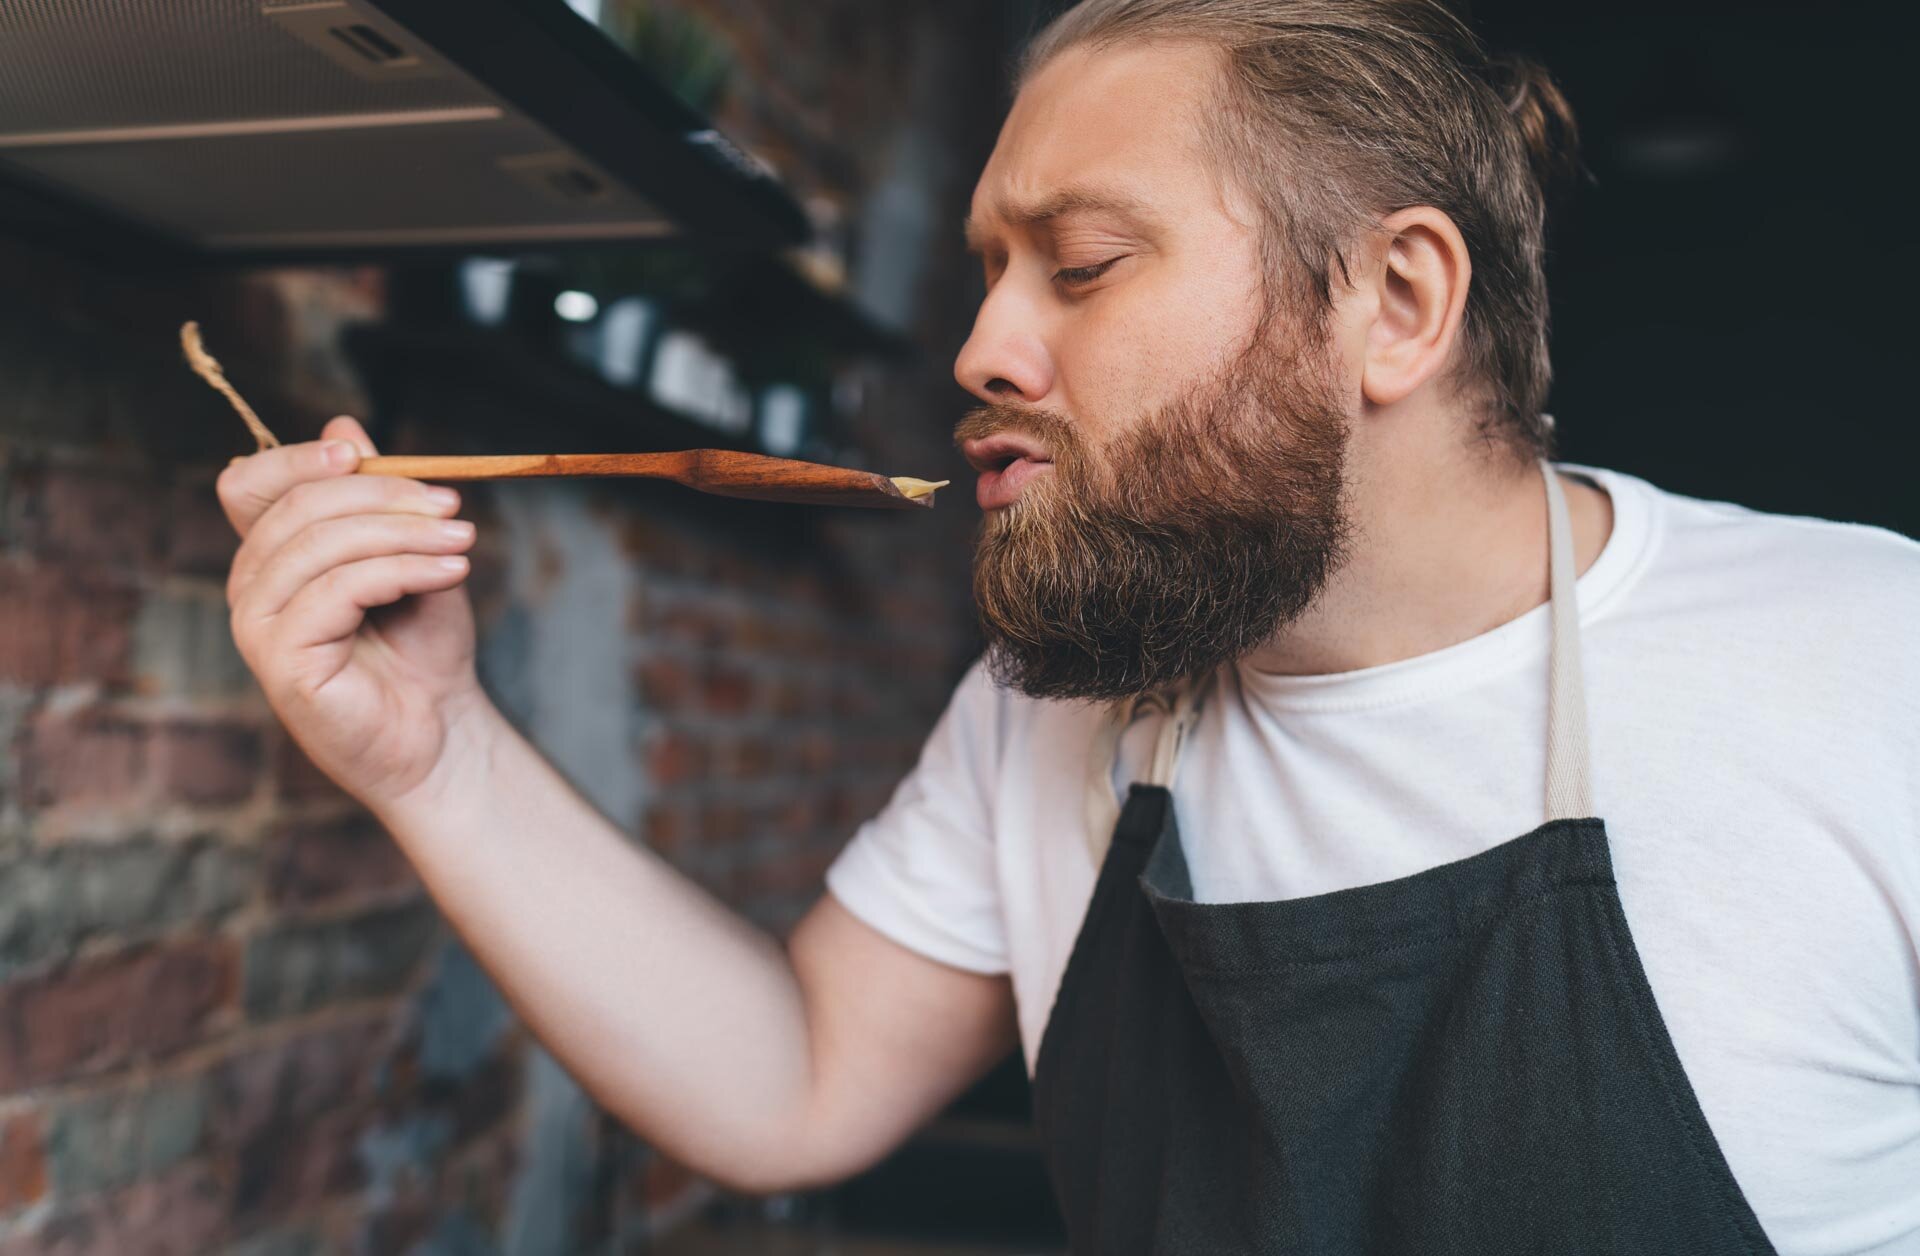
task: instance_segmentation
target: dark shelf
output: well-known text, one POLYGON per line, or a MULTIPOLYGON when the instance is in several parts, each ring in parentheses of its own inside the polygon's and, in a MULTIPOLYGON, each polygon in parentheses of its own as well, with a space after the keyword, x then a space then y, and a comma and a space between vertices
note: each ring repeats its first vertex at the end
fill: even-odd
POLYGON ((467 388, 487 392, 497 403, 472 416, 478 421, 467 429, 491 452, 659 452, 693 448, 754 449, 751 443, 658 405, 643 394, 606 383, 585 368, 536 349, 509 331, 469 326, 387 322, 356 325, 343 334, 343 347, 361 372, 379 409, 386 412, 404 404, 416 382, 455 379, 467 388), (508 413, 524 413, 525 421, 508 425, 501 417, 508 413))
POLYGON ((832 358, 904 361, 915 357, 919 347, 906 334, 868 313, 848 293, 831 290, 803 273, 800 263, 786 257, 718 246, 698 241, 662 240, 616 250, 572 250, 543 259, 563 268, 565 274, 604 300, 635 292, 672 302, 679 320, 744 357, 757 345, 797 343, 832 358))
POLYGON ((442 55, 653 202, 689 232, 762 247, 799 244, 811 234, 804 212, 775 179, 648 74, 609 38, 559 0, 464 0, 456 5, 440 0, 370 0, 374 5, 428 41, 442 55))

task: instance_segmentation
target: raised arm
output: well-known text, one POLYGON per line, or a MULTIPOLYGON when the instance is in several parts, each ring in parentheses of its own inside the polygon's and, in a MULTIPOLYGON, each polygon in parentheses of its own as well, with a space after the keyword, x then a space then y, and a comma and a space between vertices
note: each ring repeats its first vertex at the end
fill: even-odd
POLYGON ((473 616, 462 585, 473 530, 444 527, 458 500, 410 480, 349 474, 373 448, 356 422, 336 419, 322 435, 349 443, 337 462, 321 442, 281 446, 238 461, 220 477, 220 499, 243 539, 228 586, 235 638, 276 712, 315 764, 383 820, 447 918, 531 1029, 607 1109, 678 1160, 737 1190, 770 1191, 835 1180, 880 1157, 1013 1046, 1015 1033, 1008 981, 944 966, 890 941, 823 896, 783 947, 619 831, 516 731, 484 694, 473 671, 473 616))

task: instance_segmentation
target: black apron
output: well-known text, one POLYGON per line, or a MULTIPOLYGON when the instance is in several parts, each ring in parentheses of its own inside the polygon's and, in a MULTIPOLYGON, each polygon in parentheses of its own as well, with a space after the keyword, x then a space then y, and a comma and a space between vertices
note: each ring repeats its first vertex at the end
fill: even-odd
POLYGON ((1136 1253, 1450 1256, 1771 1253, 1775 1251, 1733 1177, 1674 1050, 1628 929, 1612 873, 1605 824, 1592 816, 1570 524, 1553 466, 1542 459, 1549 509, 1552 641, 1546 823, 1479 854, 1391 881, 1285 901, 1195 903, 1168 785, 1198 700, 1184 692, 1166 724, 1149 782, 1130 785, 1036 1058, 1034 1108, 1075 1256, 1136 1253))

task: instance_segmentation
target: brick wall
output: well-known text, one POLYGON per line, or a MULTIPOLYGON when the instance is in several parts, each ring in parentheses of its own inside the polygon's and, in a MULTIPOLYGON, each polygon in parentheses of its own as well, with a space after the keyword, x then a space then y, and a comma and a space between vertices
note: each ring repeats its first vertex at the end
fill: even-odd
MULTIPOLYGON (((371 399, 337 346, 340 327, 384 312, 386 276, 376 267, 218 275, 127 272, 1 239, 0 246, 0 733, 0 1253, 566 1252, 665 1225, 704 1189, 600 1114, 520 1027, 377 825, 301 759, 272 718, 229 640, 222 583, 234 543, 210 487, 225 458, 249 446, 238 420, 180 365, 173 335, 183 318, 199 317, 230 373, 284 439, 310 438, 330 413, 368 414, 371 399)), ((502 705, 618 823, 768 927, 783 930, 818 893, 823 865, 896 783, 973 649, 964 586, 970 495, 951 491, 928 516, 729 506, 658 486, 530 483, 471 487, 466 511, 482 528, 472 583, 482 625, 482 676, 502 705)), ((910 322, 927 355, 918 365, 868 372, 853 429, 875 468, 935 477, 964 471, 946 443, 963 401, 946 372, 971 311, 968 272, 950 238, 994 122, 997 32, 953 6, 851 0, 812 5, 716 0, 701 7, 739 46, 745 80, 723 124, 788 167, 806 194, 856 225, 855 284, 910 322)), ((389 450, 455 448, 476 405, 454 380, 412 389, 377 419, 389 450)))

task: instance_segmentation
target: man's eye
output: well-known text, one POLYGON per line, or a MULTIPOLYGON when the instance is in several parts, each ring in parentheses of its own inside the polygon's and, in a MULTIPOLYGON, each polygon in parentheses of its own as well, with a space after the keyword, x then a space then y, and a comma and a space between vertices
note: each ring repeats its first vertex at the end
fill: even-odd
POLYGON ((1122 258, 1116 257, 1089 266, 1065 268, 1056 271, 1054 279, 1071 287, 1091 282, 1101 276, 1122 258))

